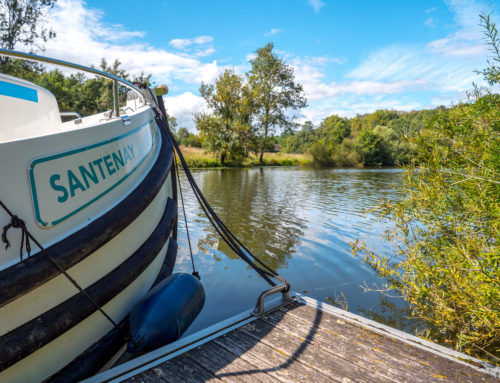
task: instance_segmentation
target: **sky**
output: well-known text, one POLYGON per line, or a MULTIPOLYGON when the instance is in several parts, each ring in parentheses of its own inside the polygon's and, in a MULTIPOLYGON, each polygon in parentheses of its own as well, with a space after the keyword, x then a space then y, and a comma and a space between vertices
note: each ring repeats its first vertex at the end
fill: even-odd
POLYGON ((155 84, 168 84, 169 93, 165 98, 166 109, 177 119, 179 124, 195 132, 192 113, 207 110, 198 90, 201 82, 212 83, 227 67, 242 75, 250 69, 249 61, 257 49, 269 42, 274 43, 276 53, 293 67, 296 81, 303 86, 309 105, 296 114, 299 123, 310 120, 316 125, 332 114, 349 117, 382 109, 392 109, 406 111, 452 105, 465 97, 473 82, 481 84, 482 78, 473 71, 485 67, 488 54, 478 16, 483 11, 494 11, 493 18, 499 26, 500 1, 450 0, 439 1, 363 0, 342 1, 319 0, 215 1, 73 0, 59 0, 46 19, 58 37, 45 43, 44 55, 85 65, 99 64, 102 58, 112 61, 118 59, 126 70, 133 74, 152 74, 155 84))

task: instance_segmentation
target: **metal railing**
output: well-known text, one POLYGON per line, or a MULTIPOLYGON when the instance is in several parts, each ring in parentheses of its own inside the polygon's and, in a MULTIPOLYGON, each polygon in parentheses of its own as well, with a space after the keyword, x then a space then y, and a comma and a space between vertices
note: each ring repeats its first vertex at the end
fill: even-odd
POLYGON ((0 49, 0 56, 22 59, 24 60, 38 62, 46 63, 68 68, 74 69, 92 74, 104 78, 111 80, 113 84, 113 108, 116 116, 119 117, 120 113, 118 92, 120 84, 137 92, 142 99, 144 103, 146 103, 146 99, 142 93, 141 89, 128 81, 117 76, 97 69, 65 61, 23 52, 0 49))

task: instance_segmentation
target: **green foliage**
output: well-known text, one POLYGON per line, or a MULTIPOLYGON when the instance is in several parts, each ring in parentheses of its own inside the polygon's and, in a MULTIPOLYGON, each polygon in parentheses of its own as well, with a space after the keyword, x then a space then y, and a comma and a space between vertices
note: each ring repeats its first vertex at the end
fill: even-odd
POLYGON ((315 166, 319 166, 323 167, 328 166, 333 166, 334 164, 332 157, 333 151, 331 145, 321 139, 312 144, 309 148, 309 153, 313 158, 313 163, 315 166))
POLYGON ((196 135, 189 132, 185 127, 181 127, 175 135, 177 141, 179 145, 184 145, 184 146, 200 148, 202 147, 202 142, 199 136, 196 135))
POLYGON ((349 136, 351 131, 349 121, 346 119, 341 118, 335 115, 332 115, 324 120, 319 130, 319 134, 325 139, 335 144, 340 144, 345 138, 349 136))
POLYGON ((385 158, 385 154, 382 139, 378 133, 373 129, 367 128, 362 131, 357 137, 356 143, 357 141, 358 152, 363 163, 368 166, 379 166, 383 164, 385 158))
MULTIPOLYGON (((47 89, 56 97, 60 111, 64 112, 66 111, 77 112, 84 116, 92 115, 113 108, 113 103, 112 82, 103 78, 88 78, 81 73, 65 75, 58 69, 47 71, 44 67, 40 66, 27 64, 21 60, 9 60, 6 66, 5 73, 28 80, 47 89)), ((112 65, 108 65, 105 59, 102 59, 99 69, 126 79, 130 76, 121 66, 121 63, 116 59, 112 65)), ((119 91, 119 101, 122 106, 126 101, 126 88, 120 86, 119 91)))
POLYGON ((341 144, 334 146, 333 150, 332 159, 335 165, 339 167, 358 167, 362 165, 362 162, 356 149, 356 145, 354 141, 349 139, 345 139, 341 144))
MULTIPOLYGON (((6 49, 13 50, 17 44, 42 49, 41 44, 54 37, 55 33, 46 27, 44 17, 49 9, 55 4, 56 0, 0 0, 0 47, 6 49)), ((9 59, 4 57, 0 57, 0 68, 5 71, 9 59)))
POLYGON ((483 74, 484 77, 489 84, 492 85, 500 83, 500 40, 498 37, 498 31, 495 25, 491 20, 490 14, 486 13, 482 13, 480 16, 480 25, 484 28, 485 32, 485 36, 487 45, 489 45, 490 52, 492 53, 492 58, 488 62, 488 67, 479 73, 483 74))
POLYGON ((228 156, 233 160, 241 160, 248 155, 249 150, 253 147, 253 142, 255 135, 255 130, 250 123, 253 107, 253 101, 248 86, 244 85, 242 78, 231 70, 227 69, 216 79, 215 84, 202 84, 200 88, 201 95, 205 100, 211 112, 195 114, 195 120, 202 142, 207 149, 217 154, 223 164, 228 156))
POLYGON ((311 121, 306 121, 298 132, 294 134, 293 132, 285 132, 281 135, 283 139, 281 143, 282 147, 282 151, 289 153, 303 153, 307 152, 309 147, 313 142, 317 140, 316 133, 313 125, 311 121))
POLYGON ((317 129, 310 122, 306 122, 298 132, 283 132, 280 138, 283 151, 290 153, 304 153, 312 151, 322 155, 315 158, 323 158, 315 163, 317 167, 324 163, 328 166, 390 166, 408 164, 415 156, 414 145, 408 140, 422 129, 442 107, 437 109, 407 112, 402 112, 379 110, 373 113, 355 117, 350 119, 332 115, 326 118, 317 129), (331 157, 328 161, 324 155, 331 152, 331 157), (320 140, 324 141, 320 144, 312 146, 320 140))
POLYGON ((293 129, 295 126, 289 114, 290 110, 301 108, 306 106, 307 101, 303 94, 303 90, 301 85, 295 83, 294 78, 293 68, 287 64, 273 52, 274 45, 269 43, 262 48, 257 49, 255 58, 250 61, 251 65, 251 69, 247 76, 249 85, 252 92, 252 98, 255 100, 254 105, 254 117, 258 131, 260 151, 260 162, 262 162, 265 144, 268 136, 274 134, 276 128, 279 127, 284 130, 293 129))
MULTIPOLYGON (((398 226, 391 237, 400 243, 399 255, 393 259, 375 254, 356 242, 353 251, 363 253, 369 265, 395 289, 400 290, 412 307, 414 317, 424 321, 426 327, 419 332, 433 339, 453 345, 457 349, 499 364, 500 357, 500 95, 476 91, 469 102, 460 104, 448 110, 442 108, 412 140, 415 144, 416 160, 406 168, 403 179, 402 199, 398 202, 385 204, 381 208, 382 214, 393 218, 398 226)), ((499 67, 490 66, 484 73, 487 80, 498 85, 499 67)), ((490 24, 486 35, 494 38, 498 47, 497 35, 490 32, 495 28, 490 24)), ((500 57, 497 49, 495 59, 500 57)))

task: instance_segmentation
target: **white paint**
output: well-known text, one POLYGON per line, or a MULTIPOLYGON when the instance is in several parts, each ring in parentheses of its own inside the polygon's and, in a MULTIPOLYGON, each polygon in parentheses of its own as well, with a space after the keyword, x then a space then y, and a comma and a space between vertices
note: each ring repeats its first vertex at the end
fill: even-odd
POLYGON ((153 145, 151 129, 154 125, 148 122, 132 131, 106 141, 41 158, 31 161, 29 174, 31 186, 33 203, 36 214, 37 223, 44 227, 54 225, 76 213, 81 209, 94 202, 117 185, 134 172, 150 151, 153 145))
POLYGON ((29 101, 15 97, 0 94, 0 114, 1 118, 0 135, 0 143, 59 132, 63 130, 56 99, 50 92, 30 82, 2 74, 0 74, 0 81, 37 91, 38 98, 38 102, 29 101))

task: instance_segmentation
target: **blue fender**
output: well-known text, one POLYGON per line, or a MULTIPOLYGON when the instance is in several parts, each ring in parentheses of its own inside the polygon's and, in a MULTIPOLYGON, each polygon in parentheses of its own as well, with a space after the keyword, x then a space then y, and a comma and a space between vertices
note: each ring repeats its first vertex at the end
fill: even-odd
POLYGON ((131 353, 149 351, 170 343, 180 338, 203 308, 205 300, 205 293, 201 282, 195 277, 190 274, 182 273, 176 273, 168 277, 149 292, 132 310, 129 316, 130 334, 132 340, 128 342, 127 350, 131 353))

